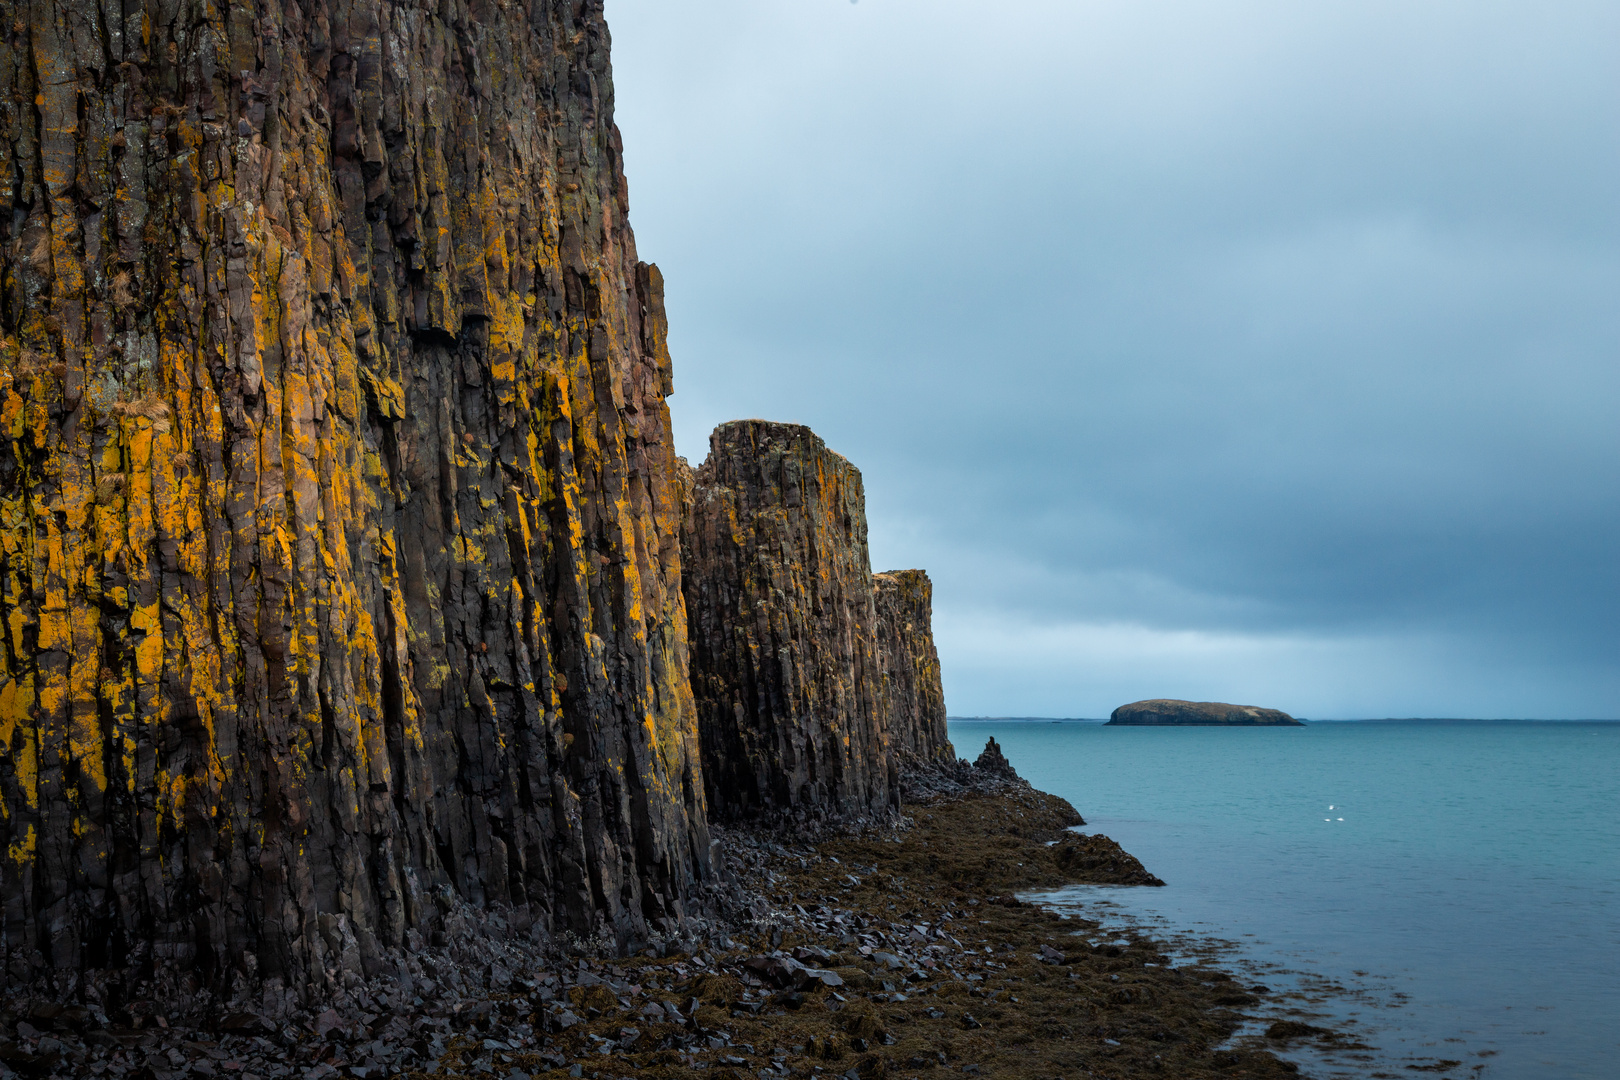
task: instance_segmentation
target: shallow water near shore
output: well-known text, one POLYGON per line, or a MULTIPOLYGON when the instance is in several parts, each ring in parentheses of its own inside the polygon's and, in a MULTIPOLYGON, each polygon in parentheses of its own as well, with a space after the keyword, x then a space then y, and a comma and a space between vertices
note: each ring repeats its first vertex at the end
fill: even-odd
POLYGON ((1321 1078, 1431 1075, 1529 1080, 1609 1080, 1620 1055, 1620 723, 1416 722, 1319 723, 1292 729, 1113 728, 1094 723, 951 721, 950 734, 959 753, 972 757, 992 734, 1031 784, 1070 800, 1088 821, 1084 831, 1108 834, 1169 884, 1164 888, 1073 887, 1038 899, 1113 926, 1147 926, 1182 958, 1215 952, 1226 966, 1275 990, 1258 1012, 1333 1028, 1355 1037, 1335 1048, 1306 1040, 1282 1054, 1321 1078))

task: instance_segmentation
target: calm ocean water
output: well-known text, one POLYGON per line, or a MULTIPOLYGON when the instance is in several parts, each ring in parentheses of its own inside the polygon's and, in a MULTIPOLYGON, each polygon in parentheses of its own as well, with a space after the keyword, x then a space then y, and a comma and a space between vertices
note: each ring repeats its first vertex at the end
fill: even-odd
POLYGON ((1111 835, 1169 885, 1164 889, 1074 888, 1042 899, 1113 927, 1145 924, 1188 956, 1213 939, 1225 962, 1276 991, 1262 1012, 1310 1017, 1358 1036, 1367 1049, 1326 1051, 1303 1045, 1287 1055, 1316 1077, 1414 1076, 1450 1061, 1437 1075, 1502 1080, 1614 1080, 1620 1076, 1620 723, 1444 722, 1319 723, 1296 729, 1110 728, 1097 723, 950 722, 957 753, 973 758, 993 734, 1019 772, 1038 788, 1067 797, 1087 820, 1086 831, 1111 835))

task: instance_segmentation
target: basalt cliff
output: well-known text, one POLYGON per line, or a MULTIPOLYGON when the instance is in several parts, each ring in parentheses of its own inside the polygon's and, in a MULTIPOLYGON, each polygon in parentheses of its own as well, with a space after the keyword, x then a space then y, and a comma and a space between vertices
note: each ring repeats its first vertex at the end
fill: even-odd
POLYGON ((939 659, 932 633, 932 583, 924 570, 914 569, 873 574, 878 653, 884 685, 880 696, 891 735, 891 748, 903 765, 911 768, 955 762, 955 752, 947 737, 946 715, 939 659))
POLYGON ((0 223, 0 570, 0 964, 12 986, 47 974, 62 988, 91 968, 169 968, 218 984, 238 973, 319 988, 432 930, 439 894, 512 907, 520 923, 631 944, 680 919, 711 868, 680 582, 680 505, 665 397, 672 389, 660 273, 639 261, 630 229, 600 0, 255 4, 42 0, 0 3, 0 126, 11 149, 0 169, 12 210, 0 223))
POLYGON ((804 426, 748 420, 722 424, 711 436, 710 454, 698 469, 688 472, 683 551, 693 687, 697 702, 709 806, 717 813, 732 818, 767 812, 806 811, 834 816, 881 812, 900 803, 899 770, 904 763, 955 757, 946 738, 943 697, 931 630, 931 586, 921 570, 874 576, 869 563, 861 472, 804 426))
POLYGON ((12 200, 0 244, 0 983, 62 994, 126 971, 176 993, 253 982, 316 998, 432 940, 455 905, 501 910, 504 927, 632 949, 684 925, 713 877, 708 800, 727 815, 768 807, 860 815, 894 807, 901 763, 949 756, 925 575, 869 573, 859 473, 802 428, 728 424, 697 477, 682 476, 670 436, 671 369, 659 270, 638 260, 628 216, 601 0, 254 4, 0 0, 0 182, 12 200))

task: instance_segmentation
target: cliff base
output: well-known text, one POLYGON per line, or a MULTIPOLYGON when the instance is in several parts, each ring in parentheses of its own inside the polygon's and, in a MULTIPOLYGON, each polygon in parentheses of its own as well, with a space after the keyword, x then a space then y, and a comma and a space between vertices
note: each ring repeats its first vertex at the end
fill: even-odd
POLYGON ((590 952, 539 957, 509 947, 522 934, 498 918, 462 925, 413 982, 381 977, 354 989, 340 1008, 270 1017, 248 1010, 219 1016, 205 1028, 165 1017, 161 1001, 108 1019, 86 1010, 16 1009, 5 1018, 19 1036, 0 1047, 0 1058, 27 1076, 145 1076, 172 1071, 176 1062, 208 1062, 215 1070, 328 1080, 351 1075, 434 1077, 510 1076, 728 1080, 775 1076, 1050 1078, 1054 1076, 1284 1078, 1296 1070, 1263 1051, 1222 1046, 1256 997, 1222 972, 1202 966, 1172 968, 1153 940, 1088 945, 1092 924, 1021 903, 1011 893, 1078 882, 1119 882, 1117 871, 1065 855, 1078 815, 1066 801, 1017 783, 994 793, 941 798, 912 810, 912 822, 812 844, 784 843, 780 834, 725 829, 719 853, 736 907, 733 925, 702 939, 671 941, 634 958, 611 960, 590 952))

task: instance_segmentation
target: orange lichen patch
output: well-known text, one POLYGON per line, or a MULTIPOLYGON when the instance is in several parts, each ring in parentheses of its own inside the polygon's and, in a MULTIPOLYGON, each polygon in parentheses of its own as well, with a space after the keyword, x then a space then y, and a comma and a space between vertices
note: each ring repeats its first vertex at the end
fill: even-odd
MULTIPOLYGON (((37 735, 32 721, 36 699, 33 676, 9 679, 0 690, 0 753, 10 754, 13 778, 29 810, 39 807, 38 779, 38 748, 37 735)), ((9 818, 11 810, 0 801, 0 810, 9 818)))
POLYGON ((14 864, 21 865, 32 861, 36 852, 36 832, 33 824, 27 824, 21 838, 12 842, 8 847, 8 856, 14 864))

